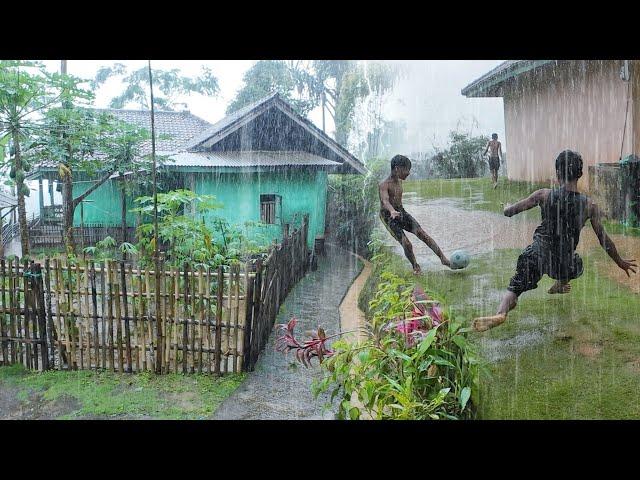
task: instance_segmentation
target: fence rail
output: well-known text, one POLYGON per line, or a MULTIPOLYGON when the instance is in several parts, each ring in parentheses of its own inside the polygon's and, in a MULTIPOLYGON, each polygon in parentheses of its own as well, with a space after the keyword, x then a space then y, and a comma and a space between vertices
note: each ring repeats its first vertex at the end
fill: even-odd
POLYGON ((308 260, 306 244, 308 221, 306 217, 301 227, 285 237, 280 245, 274 246, 265 260, 213 270, 202 268, 169 268, 162 264, 157 268, 143 270, 122 262, 88 262, 84 264, 70 264, 60 259, 46 259, 43 265, 0 259, 0 365, 20 363, 31 369, 99 369, 126 372, 154 371, 158 373, 210 373, 219 374, 252 370, 273 326, 279 307, 291 288, 305 273, 308 260))
MULTIPOLYGON (((74 240, 77 245, 82 245, 86 246, 93 245, 108 236, 113 237, 119 243, 127 241, 132 242, 135 237, 135 227, 127 227, 125 235, 123 239, 122 227, 107 225, 90 223, 82 227, 74 227, 73 232, 74 240)), ((63 230, 62 225, 45 224, 36 225, 30 232, 30 241, 32 246, 37 247, 54 247, 64 245, 63 230)))

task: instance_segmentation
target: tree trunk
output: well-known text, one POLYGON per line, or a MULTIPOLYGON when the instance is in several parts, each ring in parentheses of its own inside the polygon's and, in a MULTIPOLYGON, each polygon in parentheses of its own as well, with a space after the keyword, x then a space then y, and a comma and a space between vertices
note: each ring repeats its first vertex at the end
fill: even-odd
POLYGON ((75 244, 73 236, 73 219, 75 207, 73 199, 73 191, 72 174, 70 168, 65 165, 65 167, 69 169, 61 179, 62 183, 63 209, 63 236, 67 255, 75 255, 75 244))
POLYGON ((26 214, 25 198, 22 187, 25 183, 22 181, 18 181, 17 177, 18 177, 17 173, 23 171, 20 147, 17 133, 13 133, 13 137, 15 152, 16 189, 17 190, 18 206, 18 219, 20 228, 21 240, 22 256, 30 254, 29 235, 26 214))

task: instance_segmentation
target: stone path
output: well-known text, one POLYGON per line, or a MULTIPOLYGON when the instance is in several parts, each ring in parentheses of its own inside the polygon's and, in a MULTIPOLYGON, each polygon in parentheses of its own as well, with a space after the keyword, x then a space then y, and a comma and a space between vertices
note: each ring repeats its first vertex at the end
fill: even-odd
MULTIPOLYGON (((274 350, 275 339, 279 332, 274 328, 264 350, 261 354, 255 369, 242 384, 216 411, 213 418, 229 420, 244 419, 300 420, 323 419, 334 419, 334 412, 323 407, 328 401, 327 395, 314 399, 311 389, 312 379, 320 377, 321 372, 315 359, 312 368, 306 368, 295 361, 291 353, 287 356, 274 350)), ((353 281, 358 275, 362 267, 361 262, 348 252, 332 246, 326 246, 327 255, 319 259, 317 271, 308 273, 290 292, 275 323, 286 323, 293 315, 299 320, 295 330, 302 339, 306 330, 322 327, 330 335, 339 332, 340 324, 339 306, 353 281)))

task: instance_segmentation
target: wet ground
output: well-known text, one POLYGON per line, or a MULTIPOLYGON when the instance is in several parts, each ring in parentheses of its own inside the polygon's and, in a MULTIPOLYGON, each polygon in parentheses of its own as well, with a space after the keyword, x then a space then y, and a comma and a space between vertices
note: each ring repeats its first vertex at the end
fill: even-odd
MULTIPOLYGON (((504 249, 522 249, 531 243, 534 230, 540 223, 522 216, 506 217, 492 212, 473 209, 473 203, 454 198, 425 199, 412 192, 406 192, 403 199, 404 207, 422 226, 448 256, 455 250, 464 249, 473 257, 504 249)), ((543 344, 545 340, 562 339, 563 333, 559 319, 550 311, 543 322, 534 316, 525 316, 518 321, 522 329, 500 338, 484 336, 477 339, 483 357, 490 362, 511 358, 524 348, 543 344)), ((606 277, 626 287, 635 294, 640 294, 640 274, 629 277, 611 260, 597 251, 602 249, 588 221, 581 234, 578 251, 583 257, 594 256, 598 274, 606 277)), ((462 304, 453 306, 460 314, 470 307, 482 311, 482 315, 493 314, 515 269, 515 261, 512 266, 506 266, 503 285, 495 285, 490 282, 490 275, 473 274, 473 294, 465 298, 462 304)), ((408 234, 418 262, 426 273, 449 271, 428 247, 415 236, 408 234)), ((640 238, 610 234, 623 258, 640 259, 640 238)), ((400 246, 379 222, 377 228, 384 242, 410 266, 400 246)), ((578 353, 585 356, 597 355, 598 345, 589 343, 579 346, 578 353)), ((483 202, 482 197, 478 196, 476 204, 483 202)), ((454 275, 466 272, 457 270, 454 275)))
MULTIPOLYGON (((406 209, 422 226, 425 231, 433 238, 447 256, 459 249, 465 249, 471 256, 508 248, 523 248, 531 243, 534 231, 539 224, 522 216, 507 217, 487 211, 468 209, 468 201, 452 198, 444 198, 433 200, 423 199, 414 192, 406 192, 403 197, 403 202, 406 209)), ((635 293, 640 294, 640 274, 629 277, 608 258, 597 262, 599 272, 628 287, 635 293)), ((429 248, 415 236, 408 234, 418 262, 423 268, 432 271, 447 270, 429 248)), ((610 235, 623 258, 633 258, 640 261, 640 237, 610 235)), ((582 255, 588 255, 591 251, 601 248, 588 221, 581 234, 578 252, 582 255)), ((394 252, 404 257, 403 249, 378 221, 378 230, 387 245, 392 246, 394 252)), ((479 204, 484 201, 480 195, 472 203, 479 204)))
MULTIPOLYGON (((275 351, 274 344, 277 333, 275 327, 259 359, 255 369, 244 382, 215 412, 214 419, 234 420, 238 419, 303 420, 335 418, 333 409, 324 408, 328 400, 326 396, 314 398, 311 389, 312 381, 322 375, 315 359, 312 368, 306 368, 295 361, 291 353, 287 356, 275 351)), ((322 327, 328 335, 338 332, 340 327, 339 306, 354 279, 360 272, 362 264, 350 253, 329 245, 326 257, 320 259, 317 271, 308 273, 294 288, 287 298, 275 323, 286 323, 293 315, 299 320, 295 330, 302 339, 306 330, 322 327)))

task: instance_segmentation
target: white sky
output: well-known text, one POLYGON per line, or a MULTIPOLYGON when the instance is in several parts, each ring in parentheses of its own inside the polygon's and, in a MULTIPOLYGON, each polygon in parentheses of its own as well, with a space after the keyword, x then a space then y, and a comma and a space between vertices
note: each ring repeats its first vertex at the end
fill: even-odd
MULTIPOLYGON (((403 119, 407 124, 409 142, 404 153, 429 149, 435 141, 442 146, 446 142, 449 131, 456 128, 461 119, 460 127, 469 130, 473 117, 477 120, 479 129, 473 129, 479 134, 498 133, 504 144, 504 124, 502 98, 465 98, 460 93, 462 88, 499 64, 500 60, 468 61, 462 60, 448 61, 438 60, 434 61, 389 61, 402 67, 403 74, 385 105, 385 117, 389 120, 403 119)), ((219 81, 220 94, 216 99, 195 94, 178 100, 187 104, 192 113, 213 124, 224 117, 226 108, 242 85, 242 77, 245 71, 254 64, 256 60, 152 60, 152 68, 159 69, 179 68, 184 75, 197 77, 202 66, 208 66, 219 81)), ((147 66, 147 60, 68 60, 68 73, 87 79, 93 78, 99 67, 122 63, 132 70, 147 66)), ((121 78, 111 78, 96 94, 95 107, 107 107, 110 99, 121 92, 121 78)), ((322 121, 321 110, 317 108, 308 116, 320 129, 322 121)), ((52 72, 60 69, 60 61, 47 60, 43 62, 52 72)), ((335 129, 328 114, 326 124, 328 134, 335 129)))

